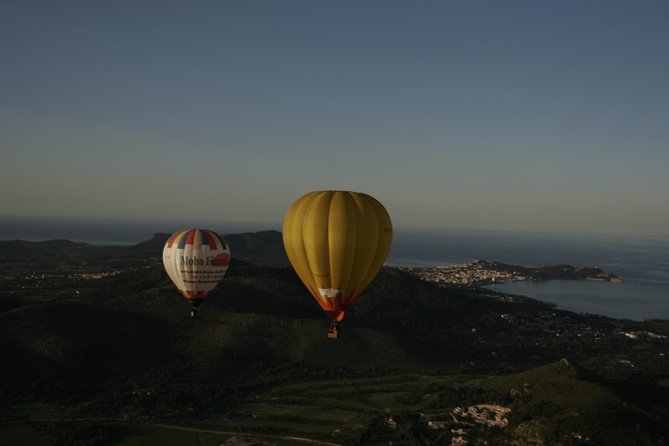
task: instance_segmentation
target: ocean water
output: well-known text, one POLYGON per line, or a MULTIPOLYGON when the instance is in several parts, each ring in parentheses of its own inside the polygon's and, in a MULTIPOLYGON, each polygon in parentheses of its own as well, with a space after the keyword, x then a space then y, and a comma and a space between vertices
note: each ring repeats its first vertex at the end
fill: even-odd
POLYGON ((669 241, 639 237, 627 237, 555 234, 451 231, 400 231, 396 235, 389 259, 390 264, 422 266, 469 262, 480 259, 529 266, 539 266, 565 264, 581 267, 595 266, 616 274, 623 279, 623 283, 608 283, 576 281, 519 282, 492 285, 488 288, 501 292, 523 295, 555 304, 559 308, 582 313, 598 314, 610 317, 635 320, 658 319, 669 319, 669 241))
POLYGON ((555 280, 543 282, 516 282, 492 285, 485 287, 503 293, 529 296, 547 302, 551 302, 559 308, 582 313, 597 314, 622 319, 642 320, 653 319, 669 319, 669 286, 657 283, 634 282, 612 283, 555 280))
POLYGON ((32 241, 62 239, 99 245, 131 245, 150 239, 155 233, 173 233, 179 230, 191 227, 205 228, 213 230, 222 234, 230 233, 253 232, 270 229, 280 229, 280 225, 272 225, 252 223, 245 224, 239 223, 221 223, 221 221, 192 221, 188 219, 144 219, 140 220, 122 219, 75 219, 50 217, 46 218, 11 217, 0 217, 0 240, 14 240, 18 239, 32 241))
MULTIPOLYGON (((538 283, 520 282, 496 285, 497 290, 531 297, 554 303, 559 307, 577 312, 599 314, 612 317, 640 320, 656 318, 669 319, 669 240, 653 239, 641 237, 624 237, 589 235, 440 230, 412 230, 395 228, 392 248, 386 263, 393 265, 426 266, 468 262, 480 259, 529 266, 567 264, 580 267, 595 266, 620 276, 625 283, 618 284, 571 281, 555 281, 538 283)), ((157 220, 102 220, 0 217, 0 240, 36 240, 65 239, 96 244, 133 244, 149 239, 156 232, 174 232, 189 226, 206 227, 224 234, 272 229, 280 230, 281 224, 223 224, 217 221, 157 220)))

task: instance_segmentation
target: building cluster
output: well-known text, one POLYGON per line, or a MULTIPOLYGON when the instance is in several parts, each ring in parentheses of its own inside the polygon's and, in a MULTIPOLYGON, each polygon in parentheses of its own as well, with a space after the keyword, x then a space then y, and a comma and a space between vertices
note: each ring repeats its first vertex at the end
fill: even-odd
POLYGON ((502 271, 491 268, 492 264, 481 261, 476 262, 428 267, 397 267, 401 270, 415 275, 426 281, 433 282, 439 284, 451 284, 469 286, 477 286, 485 284, 530 280, 530 278, 518 271, 502 271))
MULTIPOLYGON (((101 271, 79 272, 31 272, 17 275, 13 274, 7 274, 0 277, 0 281, 4 281, 16 283, 18 281, 31 284, 30 288, 39 288, 41 284, 49 285, 50 282, 67 280, 71 281, 86 280, 98 280, 103 278, 116 276, 124 272, 141 270, 151 268, 151 265, 142 265, 140 266, 132 266, 124 270, 111 270, 101 271)), ((26 288, 25 285, 20 288, 26 288)))
POLYGON ((45 273, 33 272, 16 276, 14 275, 8 275, 2 276, 2 279, 8 281, 23 281, 35 283, 42 281, 65 280, 76 280, 101 279, 107 277, 115 276, 123 272, 119 270, 111 270, 110 271, 71 273, 64 273, 59 272, 55 273, 45 273))
POLYGON ((76 279, 91 279, 98 280, 107 277, 115 276, 121 273, 121 271, 113 270, 115 271, 110 271, 91 273, 80 273, 70 274, 67 278, 76 279))
POLYGON ((620 334, 630 339, 635 340, 646 338, 657 340, 666 340, 668 336, 657 334, 652 332, 646 331, 636 331, 622 332, 621 330, 620 334))
POLYGON ((498 427, 503 428, 508 425, 508 420, 507 415, 511 412, 510 408, 502 406, 489 404, 479 404, 477 405, 471 406, 466 409, 459 407, 457 407, 451 411, 451 414, 456 423, 471 421, 490 427, 498 427))
POLYGON ((571 317, 568 313, 549 311, 511 314, 503 313, 500 317, 522 333, 537 333, 551 337, 573 338, 590 342, 599 342, 622 336, 630 340, 637 341, 643 340, 660 342, 667 340, 667 336, 648 331, 621 331, 614 325, 601 325, 591 324, 588 319, 571 317))
POLYGON ((478 404, 466 408, 462 407, 456 407, 448 413, 424 414, 428 428, 435 430, 441 430, 450 429, 451 435, 451 446, 460 446, 477 442, 481 427, 494 428, 504 428, 508 426, 508 416, 511 412, 511 408, 498 405, 488 404, 478 404))
POLYGON ((609 282, 621 283, 621 279, 613 273, 605 272, 596 267, 578 268, 567 265, 559 265, 536 268, 529 268, 518 265, 511 265, 498 262, 490 262, 478 259, 476 262, 427 267, 415 267, 399 266, 398 269, 417 276, 424 280, 440 284, 471 286, 478 286, 499 283, 518 281, 564 279, 609 282))
POLYGON ((500 317, 521 333, 535 333, 550 337, 579 338, 585 340, 597 342, 609 337, 617 331, 612 327, 593 327, 586 319, 572 318, 567 314, 548 310, 539 312, 509 314, 505 313, 500 315, 500 317))

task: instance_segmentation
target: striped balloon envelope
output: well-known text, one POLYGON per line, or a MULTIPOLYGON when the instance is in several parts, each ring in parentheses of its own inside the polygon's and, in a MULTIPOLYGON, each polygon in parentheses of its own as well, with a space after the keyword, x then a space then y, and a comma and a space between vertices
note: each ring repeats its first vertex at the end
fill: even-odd
POLYGON ((182 294, 192 305, 191 316, 195 316, 198 312, 197 308, 224 276, 229 266, 230 260, 230 250, 225 240, 213 231, 202 229, 187 229, 174 233, 165 244, 163 251, 163 264, 168 275, 182 294))

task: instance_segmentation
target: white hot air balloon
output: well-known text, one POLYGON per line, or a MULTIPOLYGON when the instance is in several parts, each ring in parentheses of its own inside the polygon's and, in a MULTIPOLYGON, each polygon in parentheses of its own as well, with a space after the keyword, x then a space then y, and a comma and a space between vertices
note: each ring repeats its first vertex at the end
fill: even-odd
POLYGON ((198 307, 224 276, 230 263, 230 250, 225 240, 213 231, 202 229, 185 229, 172 235, 166 243, 163 250, 163 264, 168 275, 182 294, 192 305, 191 317, 198 313, 198 307))

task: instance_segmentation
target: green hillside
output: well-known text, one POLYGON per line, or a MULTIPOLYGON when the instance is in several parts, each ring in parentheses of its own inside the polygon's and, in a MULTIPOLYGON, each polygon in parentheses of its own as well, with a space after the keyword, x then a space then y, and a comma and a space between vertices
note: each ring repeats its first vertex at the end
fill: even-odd
POLYGON ((563 359, 559 362, 520 373, 503 376, 489 377, 471 382, 476 387, 502 395, 508 395, 514 414, 510 428, 510 436, 515 437, 526 437, 529 432, 544 439, 548 444, 571 443, 634 445, 641 444, 653 444, 653 439, 663 434, 661 426, 666 426, 669 421, 667 415, 660 412, 651 415, 645 410, 631 403, 614 390, 604 385, 583 379, 567 360, 563 359))
MULTIPOLYGON (((478 288, 440 287, 393 268, 385 267, 345 318, 340 340, 326 339, 328 320, 290 267, 234 260, 226 277, 201 307, 200 318, 189 318, 189 306, 165 275, 158 255, 165 236, 159 236, 132 247, 95 247, 58 241, 52 243, 2 242, 0 257, 6 272, 0 283, 0 344, 5 360, 0 362, 1 444, 10 444, 18 436, 39 438, 46 444, 156 444, 172 429, 197 428, 200 434, 179 431, 184 444, 215 444, 220 437, 205 430, 250 434, 258 444, 291 444, 290 436, 343 444, 450 444, 451 431, 463 426, 445 423, 453 409, 479 404, 497 404, 511 409, 507 428, 469 428, 469 438, 512 444, 568 444, 610 444, 610 438, 621 439, 619 444, 662 444, 665 436, 669 374, 666 322, 638 323, 577 315, 528 299, 506 297, 478 288), (635 340, 623 333, 637 332, 635 340)), ((280 233, 238 236, 239 252, 263 259, 271 258, 280 233)))

